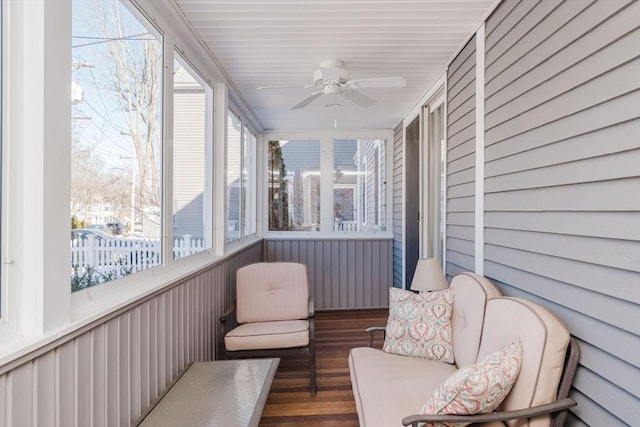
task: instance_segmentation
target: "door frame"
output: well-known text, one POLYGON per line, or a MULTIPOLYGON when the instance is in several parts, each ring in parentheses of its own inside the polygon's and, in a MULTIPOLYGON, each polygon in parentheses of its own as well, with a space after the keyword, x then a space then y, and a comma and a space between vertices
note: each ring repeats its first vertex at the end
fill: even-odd
MULTIPOLYGON (((436 167, 438 176, 444 172, 444 178, 439 187, 445 186, 445 205, 446 203, 446 147, 443 171, 440 167, 441 145, 442 140, 446 141, 446 98, 443 85, 436 92, 434 96, 425 103, 422 110, 422 117, 423 129, 421 143, 421 211, 423 212, 420 233, 420 257, 425 258, 438 258, 439 254, 435 254, 432 238, 429 234, 431 224, 434 233, 439 233, 440 222, 437 218, 437 214, 441 207, 439 203, 431 204, 429 199, 430 195, 439 199, 440 191, 432 189, 431 180, 434 176, 430 169, 436 167), (442 106, 442 120, 441 139, 437 141, 432 141, 431 114, 442 106), (437 224, 431 223, 438 220, 437 224), (430 190, 435 191, 432 195, 430 190), (436 158, 432 158, 435 154, 436 158)), ((444 269, 444 241, 440 262, 444 269)), ((446 227, 446 213, 442 221, 446 227)))

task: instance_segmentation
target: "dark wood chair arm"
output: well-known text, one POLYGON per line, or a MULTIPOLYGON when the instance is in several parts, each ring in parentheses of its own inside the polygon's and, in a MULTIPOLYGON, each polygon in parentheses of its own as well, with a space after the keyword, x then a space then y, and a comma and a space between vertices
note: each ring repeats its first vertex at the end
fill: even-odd
POLYGON ((226 322, 227 318, 232 315, 235 312, 236 306, 235 300, 234 302, 219 318, 219 322, 223 323, 226 322))
POLYGON ((365 329, 365 333, 366 332, 370 334, 369 345, 369 347, 373 347, 374 337, 375 339, 375 333, 381 331, 383 334, 383 339, 385 336, 386 327, 384 326, 372 326, 374 327, 369 327, 365 329))
POLYGON ((566 398, 550 403, 524 409, 510 411, 494 412, 484 414, 468 415, 413 415, 403 418, 402 423, 405 426, 411 426, 416 427, 421 423, 478 423, 504 421, 516 419, 522 419, 564 411, 578 404, 571 398, 566 398))

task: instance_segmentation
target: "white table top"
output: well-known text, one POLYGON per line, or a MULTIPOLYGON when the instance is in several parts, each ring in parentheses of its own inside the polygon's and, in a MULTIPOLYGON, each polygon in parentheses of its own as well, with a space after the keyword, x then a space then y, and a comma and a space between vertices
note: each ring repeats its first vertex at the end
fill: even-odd
POLYGON ((200 362, 193 363, 138 426, 157 427, 222 426, 226 427, 241 426, 258 426, 265 403, 267 399, 276 370, 280 359, 253 359, 200 362))

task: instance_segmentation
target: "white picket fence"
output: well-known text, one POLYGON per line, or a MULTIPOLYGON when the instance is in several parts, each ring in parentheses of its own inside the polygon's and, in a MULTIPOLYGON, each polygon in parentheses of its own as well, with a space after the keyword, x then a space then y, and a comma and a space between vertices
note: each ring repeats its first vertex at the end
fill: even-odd
MULTIPOLYGON (((161 264, 161 244, 159 239, 99 239, 89 236, 88 238, 71 240, 71 258, 72 274, 81 274, 86 271, 87 267, 91 267, 96 272, 102 274, 110 274, 119 277, 161 264)), ((176 259, 202 251, 205 247, 204 239, 196 239, 187 235, 174 239, 173 252, 176 259)))

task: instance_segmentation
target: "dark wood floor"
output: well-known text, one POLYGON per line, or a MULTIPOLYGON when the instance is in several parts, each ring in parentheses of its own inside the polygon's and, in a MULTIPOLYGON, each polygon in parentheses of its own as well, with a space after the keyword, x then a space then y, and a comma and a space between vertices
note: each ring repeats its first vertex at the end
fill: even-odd
MULTIPOLYGON (((310 398, 308 369, 306 359, 302 358, 298 359, 281 360, 260 422, 260 426, 323 426, 358 427, 358 422, 350 380, 347 358, 350 348, 368 345, 369 335, 363 331, 367 326, 384 326, 388 315, 388 309, 371 310, 316 312, 316 346, 318 394, 310 398)), ((378 337, 377 346, 381 346, 382 337, 378 337)))

